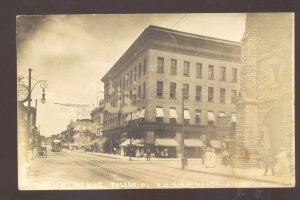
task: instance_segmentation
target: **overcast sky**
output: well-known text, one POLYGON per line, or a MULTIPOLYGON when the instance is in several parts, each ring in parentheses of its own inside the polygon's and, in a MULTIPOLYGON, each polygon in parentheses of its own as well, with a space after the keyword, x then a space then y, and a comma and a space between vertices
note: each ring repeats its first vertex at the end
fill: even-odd
MULTIPOLYGON (((57 102, 62 103, 96 104, 97 98, 97 85, 99 90, 103 90, 103 84, 100 80, 142 32, 146 28, 150 25, 154 25, 186 32, 240 42, 245 28, 245 14, 153 14, 123 15, 66 15, 32 16, 17 16, 17 39, 18 43, 17 54, 17 74, 25 76, 25 83, 28 83, 28 67, 33 69, 32 74, 33 84, 38 80, 48 80, 48 86, 46 93, 46 103, 42 104, 38 102, 37 124, 41 126, 41 133, 47 136, 57 134, 66 129, 67 125, 71 119, 76 120, 76 109, 69 107, 60 106, 53 103, 57 102)), ((37 86, 33 92, 33 106, 35 99, 41 99, 41 89, 37 86)), ((99 99, 103 98, 103 94, 99 93, 99 99)))

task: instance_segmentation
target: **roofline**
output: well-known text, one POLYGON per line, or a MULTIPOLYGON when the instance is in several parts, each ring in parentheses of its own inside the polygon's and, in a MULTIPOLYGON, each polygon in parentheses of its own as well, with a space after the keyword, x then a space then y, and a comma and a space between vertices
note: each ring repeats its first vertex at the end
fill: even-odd
POLYGON ((104 80, 112 71, 122 60, 123 57, 133 48, 136 43, 137 45, 138 40, 142 38, 146 35, 148 31, 152 30, 156 30, 165 32, 169 32, 174 34, 181 35, 188 37, 192 37, 194 38, 206 40, 214 42, 224 43, 228 45, 241 46, 241 42, 237 42, 228 40, 221 39, 205 36, 195 34, 186 32, 180 31, 175 30, 157 26, 153 25, 149 25, 148 27, 144 29, 144 30, 138 37, 129 47, 121 56, 109 70, 101 79, 102 82, 104 82, 104 80))
POLYGON ((162 31, 174 33, 187 36, 194 37, 201 39, 205 39, 210 40, 217 42, 222 42, 222 43, 226 42, 233 45, 241 45, 241 42, 239 42, 228 40, 222 39, 206 36, 201 35, 197 34, 190 33, 188 32, 180 31, 172 29, 161 27, 153 25, 150 25, 146 28, 150 28, 158 30, 162 30, 162 31))

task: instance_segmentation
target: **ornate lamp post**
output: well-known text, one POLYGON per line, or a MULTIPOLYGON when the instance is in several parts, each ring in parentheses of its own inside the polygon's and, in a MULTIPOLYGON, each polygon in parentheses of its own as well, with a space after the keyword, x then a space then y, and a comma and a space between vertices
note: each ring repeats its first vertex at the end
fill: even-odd
POLYGON ((27 137, 28 135, 27 141, 26 139, 27 145, 25 146, 29 147, 29 141, 31 133, 31 125, 30 127, 31 119, 31 104, 32 98, 31 100, 31 95, 34 89, 38 84, 42 90, 43 94, 42 92, 41 104, 42 102, 44 104, 46 101, 46 97, 45 99, 46 94, 45 93, 45 89, 47 88, 48 84, 47 85, 47 80, 38 80, 32 87, 31 76, 32 69, 30 68, 27 70, 29 71, 29 75, 28 86, 27 86, 24 84, 20 84, 20 83, 24 77, 22 76, 18 76, 18 83, 19 81, 18 88, 18 101, 22 101, 23 102, 27 101, 28 102, 27 115, 27 137), (23 95, 23 99, 22 97, 23 95))

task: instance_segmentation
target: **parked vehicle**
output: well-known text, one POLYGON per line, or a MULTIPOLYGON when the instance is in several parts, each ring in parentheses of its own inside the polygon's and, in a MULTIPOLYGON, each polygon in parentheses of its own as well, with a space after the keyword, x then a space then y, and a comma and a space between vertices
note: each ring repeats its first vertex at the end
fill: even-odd
POLYGON ((47 151, 45 143, 41 143, 41 144, 37 146, 35 157, 42 157, 42 156, 47 158, 47 151))

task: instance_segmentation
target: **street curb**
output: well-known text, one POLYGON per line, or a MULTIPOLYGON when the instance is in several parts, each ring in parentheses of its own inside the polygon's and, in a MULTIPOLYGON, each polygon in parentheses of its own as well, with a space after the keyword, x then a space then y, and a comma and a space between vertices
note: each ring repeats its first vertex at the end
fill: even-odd
MULTIPOLYGON (((98 156, 107 157, 117 159, 126 160, 130 158, 128 157, 121 156, 116 157, 108 155, 103 154, 99 154, 91 152, 86 152, 86 154, 98 156)), ((179 161, 182 159, 180 158, 151 158, 151 161, 179 161)), ((143 157, 140 158, 132 157, 132 161, 146 161, 146 156, 145 158, 143 157)), ((189 160, 196 160, 200 161, 203 159, 201 158, 189 158, 189 160)), ((79 151, 78 153, 80 153, 79 151)))
MULTIPOLYGON (((289 187, 293 187, 293 186, 287 183, 277 182, 270 180, 265 180, 251 177, 241 176, 236 174, 234 175, 226 174, 222 173, 218 173, 205 171, 190 169, 186 169, 186 171, 188 171, 200 173, 214 175, 222 176, 230 178, 234 178, 243 179, 251 181, 262 182, 267 183, 271 183, 279 185, 283 185, 289 187)), ((179 169, 177 168, 172 168, 175 169, 179 169)))

